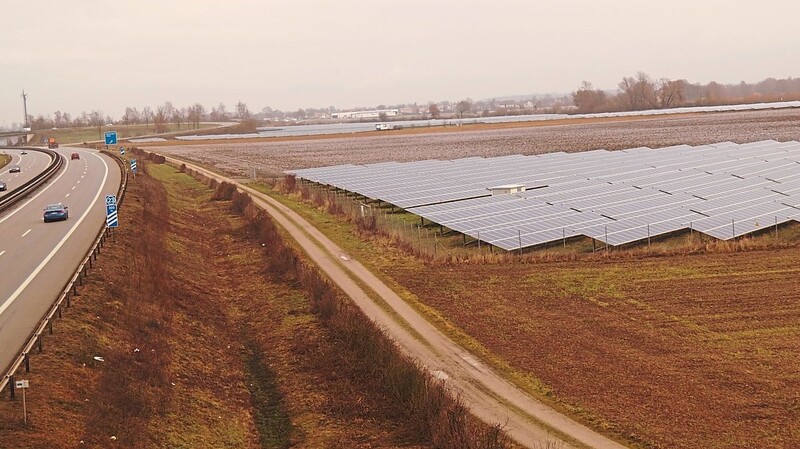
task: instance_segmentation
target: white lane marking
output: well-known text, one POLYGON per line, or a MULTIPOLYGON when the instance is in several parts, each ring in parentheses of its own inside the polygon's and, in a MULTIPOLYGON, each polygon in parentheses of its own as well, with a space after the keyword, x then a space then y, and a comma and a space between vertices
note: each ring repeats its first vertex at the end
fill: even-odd
POLYGON ((70 195, 70 193, 67 193, 65 196, 65 198, 68 198, 70 195))
POLYGON ((2 314, 24 290, 50 261, 81 224, 91 211, 94 204, 98 201, 105 186, 105 183, 108 177, 109 168, 107 162, 101 157, 95 154, 101 161, 105 168, 105 173, 95 196, 81 217, 77 221, 69 231, 45 258, 39 265, 11 295, 0 307, 0 314, 2 314))
POLYGON ((73 186, 72 189, 73 190, 75 190, 77 186, 73 186))
POLYGON ((63 175, 67 173, 69 163, 68 161, 65 170, 54 179, 48 182, 47 186, 40 191, 26 202, 14 209, 6 215, 0 219, 0 223, 4 222, 37 198, 44 193, 56 183, 63 175))
POLYGON ((28 235, 31 231, 33 229, 29 229, 21 235, 23 236, 21 237, 24 237, 28 235))
POLYGON ((81 181, 79 180, 78 182, 77 180, 77 184, 80 184, 81 181))
POLYGON ((0 251, 0 255, 1 257, 4 253, 5 254, 6 251, 4 250, 2 251, 0 251))

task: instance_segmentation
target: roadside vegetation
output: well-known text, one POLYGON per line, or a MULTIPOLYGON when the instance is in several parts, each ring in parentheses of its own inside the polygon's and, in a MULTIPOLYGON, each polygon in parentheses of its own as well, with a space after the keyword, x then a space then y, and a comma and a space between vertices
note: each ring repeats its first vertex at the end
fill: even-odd
POLYGON ((1 168, 7 165, 11 162, 12 158, 11 156, 5 153, 0 153, 0 168, 1 168))

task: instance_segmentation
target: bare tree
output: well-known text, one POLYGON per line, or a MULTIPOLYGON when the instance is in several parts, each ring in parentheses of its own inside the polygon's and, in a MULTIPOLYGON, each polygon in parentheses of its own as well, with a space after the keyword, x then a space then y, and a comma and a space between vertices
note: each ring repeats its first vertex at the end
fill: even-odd
POLYGON ((172 117, 172 122, 176 124, 178 130, 182 129, 181 128, 181 124, 185 121, 186 115, 186 108, 180 109, 175 108, 173 112, 172 117))
POLYGON ((152 110, 149 106, 145 106, 142 111, 141 117, 144 122, 146 126, 146 131, 147 133, 148 126, 151 120, 153 119, 154 115, 152 110))
POLYGON ((659 104, 661 108, 671 108, 682 104, 684 100, 684 93, 688 83, 686 80, 671 80, 664 78, 658 81, 658 85, 656 92, 659 104))
POLYGON ((599 112, 605 107, 606 99, 606 93, 599 89, 594 90, 591 83, 584 80, 580 89, 572 93, 573 104, 577 107, 579 113, 586 113, 599 112))
POLYGON ((251 114, 248 108, 246 103, 245 103, 240 100, 236 105, 236 115, 240 120, 244 121, 249 119, 251 114))
POLYGON ((440 116, 440 110, 437 104, 430 104, 429 107, 429 113, 432 119, 438 119, 440 116))
POLYGON ((464 113, 468 113, 471 112, 473 104, 472 100, 468 98, 459 102, 456 107, 456 112, 459 114, 459 118, 463 118, 464 113))
POLYGON ((621 92, 620 97, 625 108, 631 110, 639 110, 657 107, 658 103, 654 83, 646 73, 639 71, 635 77, 624 77, 618 86, 621 92))
POLYGON ((205 109, 200 103, 196 103, 188 109, 188 121, 195 129, 199 129, 199 124, 205 113, 205 109))
POLYGON ((153 118, 154 126, 156 133, 162 133, 166 131, 166 125, 168 116, 166 112, 166 108, 162 105, 157 108, 153 118))

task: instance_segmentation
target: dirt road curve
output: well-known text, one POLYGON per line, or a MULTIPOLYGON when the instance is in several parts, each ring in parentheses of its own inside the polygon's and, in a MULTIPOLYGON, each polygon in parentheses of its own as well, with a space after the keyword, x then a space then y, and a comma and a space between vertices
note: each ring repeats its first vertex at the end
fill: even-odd
MULTIPOLYGON (((507 432, 514 440, 529 448, 543 447, 549 442, 567 448, 621 449, 625 446, 593 431, 532 398, 506 381, 440 332, 362 265, 348 256, 336 245, 301 217, 275 200, 250 188, 237 184, 240 189, 251 194, 256 204, 263 208, 294 237, 306 253, 361 309, 366 315, 384 329, 404 351, 421 362, 434 376, 447 380, 448 387, 460 393, 474 414, 486 422, 504 424, 507 432), (376 293, 395 314, 389 313, 368 296, 358 283, 368 287, 376 293)), ((200 167, 187 164, 191 168, 221 181, 236 182, 200 167)), ((172 162, 179 164, 184 162, 168 158, 172 162)))

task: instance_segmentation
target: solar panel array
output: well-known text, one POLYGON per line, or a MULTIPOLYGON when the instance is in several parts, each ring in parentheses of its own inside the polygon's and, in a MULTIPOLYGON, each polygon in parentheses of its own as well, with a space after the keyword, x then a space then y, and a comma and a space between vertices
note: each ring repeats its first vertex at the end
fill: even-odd
POLYGON ((450 161, 432 160, 404 163, 392 162, 360 166, 348 165, 294 171, 298 177, 350 191, 393 204, 446 227, 507 250, 522 248, 583 235, 614 246, 639 241, 667 233, 690 229, 724 240, 733 238, 792 220, 800 220, 800 143, 770 141, 742 144, 728 142, 699 146, 682 145, 658 149, 640 148, 610 152, 601 150, 579 153, 553 153, 527 156, 519 155, 490 158, 474 157, 450 161), (491 196, 487 188, 502 184, 524 184, 528 190, 521 193, 491 196))

